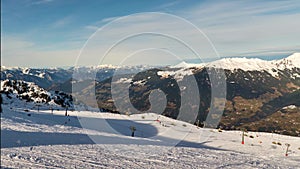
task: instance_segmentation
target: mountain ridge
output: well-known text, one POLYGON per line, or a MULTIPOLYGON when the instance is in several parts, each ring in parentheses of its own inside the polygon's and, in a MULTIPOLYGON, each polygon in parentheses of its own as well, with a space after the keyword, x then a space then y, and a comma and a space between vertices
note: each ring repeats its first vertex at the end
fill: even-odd
MULTIPOLYGON (((266 60, 258 58, 236 57, 228 57, 205 63, 188 63, 184 61, 183 61, 178 64, 169 67, 175 68, 202 67, 207 66, 211 67, 222 68, 222 63, 227 64, 225 63, 230 63, 234 62, 238 63, 247 62, 245 63, 253 62, 257 62, 257 64, 264 63, 268 65, 273 65, 275 69, 277 64, 285 64, 289 63, 289 68, 297 67, 300 68, 300 52, 296 52, 284 58, 280 59, 270 60, 266 60)), ((156 66, 146 65, 120 65, 106 64, 102 64, 104 65, 90 66, 71 66, 68 68, 53 67, 47 68, 37 68, 23 67, 5 66, 1 65, 1 69, 2 71, 9 70, 20 70, 26 73, 26 69, 31 69, 52 70, 61 70, 59 69, 67 70, 71 70, 80 68, 85 69, 104 69, 102 68, 111 69, 115 69, 124 68, 131 69, 135 68, 137 69, 152 68, 156 66)), ((231 67, 231 69, 238 69, 240 65, 236 63, 235 67, 231 67)), ((222 69, 227 69, 230 67, 226 67, 222 69)), ((250 70, 256 70, 254 68, 250 70)), ((281 67, 278 68, 282 69, 281 67)))
POLYGON ((188 63, 184 62, 184 61, 174 66, 171 67, 175 68, 180 68, 201 67, 209 67, 220 68, 230 70, 240 69, 245 70, 262 70, 279 69, 281 70, 287 68, 292 68, 296 67, 300 68, 300 53, 293 53, 285 58, 276 60, 270 60, 270 61, 257 58, 236 57, 224 58, 214 61, 206 63, 202 63, 198 64, 194 63, 188 63), (287 66, 278 66, 282 64, 287 66))
MULTIPOLYGON (((294 102, 299 100, 300 80, 299 53, 296 53, 286 58, 273 61, 265 61, 260 59, 230 58, 222 59, 211 63, 211 67, 201 64, 201 68, 196 65, 182 64, 181 67, 166 67, 146 70, 138 69, 117 69, 122 73, 117 75, 114 83, 128 83, 129 87, 130 101, 135 107, 141 111, 147 111, 149 107, 149 95, 153 89, 159 89, 166 93, 168 102, 166 108, 162 114, 173 118, 177 118, 180 106, 180 89, 176 83, 192 76, 196 79, 201 97, 197 120, 203 123, 207 116, 211 102, 211 84, 208 70, 211 68, 217 71, 222 69, 217 67, 217 63, 224 68, 225 65, 229 68, 223 70, 226 77, 226 84, 227 88, 226 103, 223 116, 219 127, 227 129, 239 129, 244 128, 255 131, 259 130, 264 131, 282 133, 296 136, 300 136, 300 124, 292 120, 300 121, 299 116, 299 106, 294 102), (296 105, 296 109, 284 108, 292 105, 296 105), (235 66, 245 67, 246 66, 245 70, 236 68, 235 66), (236 62, 241 63, 245 64, 236 64, 236 62), (275 123, 279 121, 282 123, 275 123)), ((93 105, 88 105, 97 107, 103 110, 114 112, 118 112, 111 97, 111 88, 112 78, 116 70, 111 68, 89 69, 88 67, 78 68, 80 74, 84 79, 73 79, 73 70, 65 70, 55 71, 51 70, 31 69, 9 70, 1 71, 1 81, 8 79, 32 82, 48 90, 57 90, 71 93, 73 83, 82 84, 80 89, 77 94, 81 96, 86 101, 93 101, 93 105), (90 92, 95 92, 97 100, 97 104, 94 104, 95 97, 92 96, 90 92)), ((161 97, 156 99, 160 101, 161 97)))

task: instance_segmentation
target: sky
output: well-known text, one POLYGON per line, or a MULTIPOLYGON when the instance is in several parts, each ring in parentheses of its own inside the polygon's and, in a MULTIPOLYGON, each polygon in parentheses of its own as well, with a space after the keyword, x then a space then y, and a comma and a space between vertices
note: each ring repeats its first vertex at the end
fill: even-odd
POLYGON ((35 67, 58 67, 80 65, 115 64, 125 63, 136 64, 175 64, 182 60, 189 62, 199 62, 191 51, 196 51, 201 58, 206 61, 224 57, 242 56, 247 57, 257 57, 268 60, 281 58, 300 51, 300 1, 254 1, 224 1, 160 0, 149 1, 131 0, 115 1, 105 0, 1 0, 1 65, 8 66, 35 67), (104 54, 113 44, 114 48, 103 58, 104 54), (140 36, 126 36, 130 35, 136 35, 140 32, 144 33, 140 36), (122 38, 122 43, 115 45, 122 38), (155 32, 150 34, 144 32, 155 32), (190 51, 185 49, 189 47, 190 51))

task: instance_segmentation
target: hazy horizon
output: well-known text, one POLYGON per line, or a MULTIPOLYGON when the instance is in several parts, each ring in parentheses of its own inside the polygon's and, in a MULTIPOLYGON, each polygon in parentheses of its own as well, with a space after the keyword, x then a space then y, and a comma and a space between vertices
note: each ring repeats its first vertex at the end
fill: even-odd
MULTIPOLYGON (((269 61, 278 60, 285 58, 293 54, 293 53, 290 54, 278 56, 268 56, 270 57, 262 56, 231 56, 216 58, 212 58, 210 62, 226 58, 245 58, 249 59, 256 58, 263 60, 269 61)), ((46 67, 30 66, 11 66, 3 65, 2 63, 1 67, 10 68, 29 68, 46 69, 57 68, 68 69, 76 66, 76 65, 55 66, 46 67)), ((163 66, 173 66, 179 64, 183 62, 190 64, 200 64, 204 62, 196 62, 200 60, 195 59, 187 60, 189 59, 173 64, 165 65, 160 65, 163 66)), ((99 65, 79 65, 77 66, 87 67, 97 66, 106 65, 119 66, 116 64, 103 64, 99 65)), ((142 66, 142 64, 138 64, 140 65, 125 65, 128 66, 142 66)), ((145 65, 148 66, 160 66, 158 65, 145 65)), ((297 51, 296 53, 298 53, 297 51)))

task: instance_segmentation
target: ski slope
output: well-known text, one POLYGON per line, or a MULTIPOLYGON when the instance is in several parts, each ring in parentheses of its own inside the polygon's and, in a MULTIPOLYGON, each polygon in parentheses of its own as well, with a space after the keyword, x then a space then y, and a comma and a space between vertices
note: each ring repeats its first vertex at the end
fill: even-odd
POLYGON ((219 131, 215 129, 203 129, 189 124, 152 113, 148 113, 128 116, 108 113, 99 113, 92 111, 69 111, 69 116, 64 116, 65 110, 54 110, 53 113, 45 107, 41 107, 39 112, 29 104, 17 102, 4 105, 4 111, 1 115, 1 167, 16 168, 298 168, 300 160, 300 138, 269 133, 247 132, 245 138, 245 144, 241 144, 242 133, 238 131, 219 131), (135 137, 131 137, 130 125, 136 126, 135 137), (286 143, 291 145, 288 152, 288 156, 285 156, 286 143))

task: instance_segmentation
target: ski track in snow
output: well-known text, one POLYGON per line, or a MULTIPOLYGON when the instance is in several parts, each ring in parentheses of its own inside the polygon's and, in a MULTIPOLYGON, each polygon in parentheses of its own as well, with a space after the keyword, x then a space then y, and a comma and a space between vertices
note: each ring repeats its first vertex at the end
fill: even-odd
MULTIPOLYGON (((79 145, 75 146, 67 145, 58 145, 56 146, 42 146, 34 147, 31 151, 29 147, 5 149, 1 150, 2 158, 2 163, 7 166, 11 166, 19 168, 28 168, 29 166, 37 168, 62 168, 60 167, 69 168, 129 168, 287 168, 296 168, 298 164, 291 165, 283 161, 269 160, 262 158, 240 153, 192 148, 174 148, 168 153, 161 156, 153 156, 149 158, 144 158, 143 154, 139 154, 138 148, 135 152, 135 156, 124 156, 121 154, 112 154, 105 148, 101 145, 79 145)), ((144 146, 141 148, 150 148, 160 152, 161 147, 150 147, 144 146)))
MULTIPOLYGON (((133 137, 132 141, 130 136, 118 135, 103 131, 97 131, 90 129, 83 129, 75 119, 89 117, 99 117, 99 114, 91 111, 69 112, 69 117, 64 116, 65 111, 54 111, 54 114, 42 107, 40 112, 30 109, 28 113, 23 110, 28 108, 20 104, 18 109, 18 105, 4 105, 4 111, 1 115, 1 167, 16 168, 244 168, 298 168, 300 161, 300 138, 269 133, 249 132, 245 138, 245 145, 241 144, 241 131, 226 131, 220 132, 214 129, 202 129, 192 125, 162 116, 158 116, 161 123, 170 127, 165 127, 155 121, 158 115, 149 113, 145 114, 128 116, 106 113, 101 113, 101 118, 120 120, 129 119, 136 122, 146 123, 157 128, 157 132, 163 136, 171 135, 177 137, 184 132, 188 133, 184 138, 185 142, 181 142, 175 147, 151 144, 135 144, 135 141, 150 141, 152 137, 146 138, 133 137), (88 138, 86 134, 116 137, 113 141, 123 139, 126 143, 126 139, 133 142, 132 144, 117 143, 95 144, 88 138), (288 157, 284 156, 286 148, 285 143, 291 144, 288 157), (200 137, 207 136, 207 139, 199 141, 200 137), (271 143, 280 141, 281 145, 271 143), (21 135, 14 135, 15 131, 21 135), (183 127, 184 123, 188 127, 183 127), (249 138, 250 135, 255 138, 249 138)), ((129 125, 126 120, 122 125, 129 125)), ((119 124, 111 123, 111 125, 121 125, 119 124)), ((123 126, 124 130, 129 129, 123 126)))

